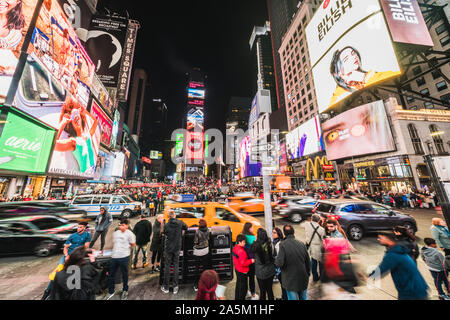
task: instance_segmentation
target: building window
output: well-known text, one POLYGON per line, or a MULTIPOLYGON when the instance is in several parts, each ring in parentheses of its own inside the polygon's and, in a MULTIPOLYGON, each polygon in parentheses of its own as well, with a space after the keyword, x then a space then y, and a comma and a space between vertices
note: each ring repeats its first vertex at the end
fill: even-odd
POLYGON ((314 107, 314 105, 312 104, 310 104, 310 111, 313 111, 314 107))
POLYGON ((436 86, 438 91, 442 91, 448 88, 446 81, 444 81, 446 80, 442 81, 438 83, 436 83, 436 86))
POLYGON ((424 154, 424 152, 422 146, 421 141, 416 128, 414 124, 408 124, 408 129, 413 146, 416 154, 424 154))
POLYGON ((443 47, 450 43, 450 36, 448 35, 444 37, 445 38, 440 39, 440 42, 443 47))
POLYGON ((422 77, 418 79, 417 78, 416 82, 418 86, 420 86, 425 85, 426 81, 425 83, 425 79, 426 78, 422 77))
POLYGON ((450 93, 449 93, 447 94, 446 94, 440 97, 440 98, 442 101, 450 104, 450 93))
POLYGON ((310 84, 308 83, 306 87, 306 88, 308 92, 311 88, 310 84))
POLYGON ((422 90, 421 89, 420 93, 425 96, 429 96, 430 94, 428 89, 426 88, 422 90))
POLYGON ((445 23, 442 24, 434 29, 436 30, 436 34, 439 35, 446 31, 447 29, 445 23))
POLYGON ((308 95, 308 98, 311 102, 312 98, 312 94, 310 92, 308 95))
POLYGON ((422 71, 421 67, 420 66, 416 66, 418 67, 413 68, 413 75, 415 76, 419 75, 422 71))
POLYGON ((437 153, 440 155, 446 154, 444 147, 444 145, 441 137, 442 133, 437 126, 433 124, 429 126, 430 132, 434 142, 434 144, 436 148, 437 153))
POLYGON ((441 77, 440 69, 437 69, 431 72, 431 73, 434 80, 439 79, 437 78, 441 77))
POLYGON ((305 95, 305 89, 302 89, 301 92, 302 96, 305 95))

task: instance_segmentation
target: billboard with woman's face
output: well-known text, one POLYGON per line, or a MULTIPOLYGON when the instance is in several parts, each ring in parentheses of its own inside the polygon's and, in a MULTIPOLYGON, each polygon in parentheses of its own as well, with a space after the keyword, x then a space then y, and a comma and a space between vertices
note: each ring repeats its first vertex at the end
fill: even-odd
POLYGON ((384 101, 378 101, 354 108, 348 111, 344 112, 322 124, 323 139, 326 147, 327 156, 328 160, 335 160, 368 154, 387 152, 395 150, 395 145, 385 110, 384 101))
POLYGON ((378 0, 332 0, 323 2, 306 28, 306 33, 317 97, 319 112, 323 112, 344 100, 355 92, 401 74, 399 66, 380 4, 378 0))

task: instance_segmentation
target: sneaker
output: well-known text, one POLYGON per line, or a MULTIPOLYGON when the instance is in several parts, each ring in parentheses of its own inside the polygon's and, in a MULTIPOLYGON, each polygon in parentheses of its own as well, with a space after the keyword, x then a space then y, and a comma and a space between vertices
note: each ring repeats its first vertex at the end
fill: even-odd
POLYGON ((173 288, 173 294, 177 294, 179 289, 177 285, 176 287, 173 288))
POLYGON ((136 269, 136 264, 132 264, 131 268, 134 269, 136 269))
POLYGON ((251 300, 259 300, 259 298, 258 294, 254 293, 256 294, 252 295, 251 300))
POLYGON ((148 266, 150 264, 146 262, 147 263, 144 263, 142 267, 144 268, 148 266))
POLYGON ((169 294, 169 290, 163 286, 161 286, 161 291, 167 294, 168 292, 169 294))
POLYGON ((251 292, 249 291, 247 291, 246 298, 247 300, 247 298, 251 298, 252 296, 251 292))
POLYGON ((110 294, 109 293, 104 296, 103 300, 109 300, 115 295, 115 291, 114 293, 110 294))
POLYGON ((158 265, 155 269, 156 272, 160 272, 160 268, 158 265))
POLYGON ((198 290, 198 288, 195 284, 193 288, 196 293, 198 290))
POLYGON ((121 296, 121 300, 127 300, 128 295, 128 291, 123 291, 121 296))

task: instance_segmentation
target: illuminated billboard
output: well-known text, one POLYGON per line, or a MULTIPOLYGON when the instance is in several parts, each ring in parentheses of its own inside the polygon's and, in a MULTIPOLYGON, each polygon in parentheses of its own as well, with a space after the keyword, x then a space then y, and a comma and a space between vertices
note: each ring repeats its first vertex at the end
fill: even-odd
POLYGON ((387 152, 395 150, 395 145, 385 110, 383 101, 378 101, 354 108, 348 111, 344 112, 322 124, 323 138, 326 148, 328 161, 363 155, 376 153, 387 152))
POLYGON ((203 158, 203 150, 204 152, 203 143, 203 132, 189 132, 189 130, 186 134, 186 138, 185 159, 188 160, 202 160, 203 158))
POLYGON ((286 146, 287 158, 290 160, 301 158, 301 157, 319 152, 323 150, 321 139, 321 129, 318 115, 314 117, 290 132, 286 136, 286 146))
POLYGON ((325 0, 318 9, 306 28, 306 35, 311 63, 313 76, 315 83, 319 113, 323 112, 345 99, 357 91, 385 80, 398 76, 401 72, 393 47, 388 29, 384 19, 379 0, 325 0))
POLYGON ((240 178, 250 177, 257 176, 261 176, 262 163, 251 163, 251 142, 249 136, 245 136, 240 142, 239 151, 239 164, 240 178))
POLYGON ((91 108, 91 112, 94 117, 98 120, 99 125, 101 129, 101 141, 104 145, 109 146, 111 142, 112 131, 113 127, 113 122, 94 100, 92 100, 91 108))
POLYGON ((196 89, 188 88, 188 98, 191 99, 205 99, 205 90, 196 89))
POLYGON ((188 111, 187 120, 187 130, 190 131, 203 131, 204 127, 204 114, 202 110, 203 109, 195 109, 195 108, 188 111))

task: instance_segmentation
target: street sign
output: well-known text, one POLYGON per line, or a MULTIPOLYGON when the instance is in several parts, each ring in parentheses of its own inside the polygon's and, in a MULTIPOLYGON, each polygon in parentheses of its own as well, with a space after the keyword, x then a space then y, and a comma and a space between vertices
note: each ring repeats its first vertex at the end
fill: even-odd
POLYGON ((258 145, 254 145, 251 147, 251 151, 253 152, 264 151, 270 151, 275 149, 275 146, 272 144, 262 144, 258 145))
POLYGON ((275 154, 269 154, 266 156, 263 154, 251 154, 250 159, 254 162, 263 162, 263 164, 269 164, 271 165, 275 163, 275 154))

